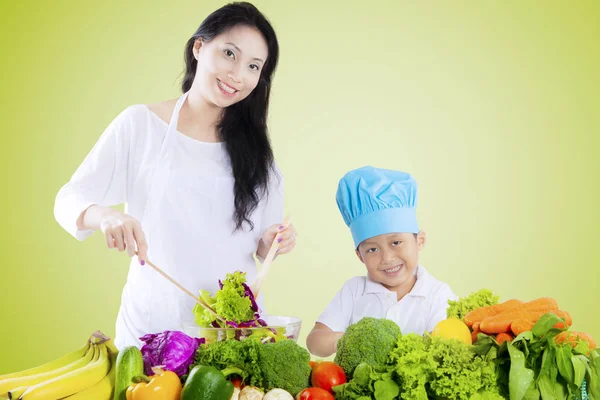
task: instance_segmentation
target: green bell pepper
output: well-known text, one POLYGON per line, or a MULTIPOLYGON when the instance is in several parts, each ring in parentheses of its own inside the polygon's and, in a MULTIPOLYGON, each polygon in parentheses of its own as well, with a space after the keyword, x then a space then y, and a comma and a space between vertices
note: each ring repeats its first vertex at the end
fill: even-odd
POLYGON ((242 375, 243 371, 238 368, 227 368, 221 371, 214 367, 210 366, 197 365, 192 369, 187 378, 181 394, 181 400, 194 400, 198 399, 209 400, 230 400, 234 390, 234 384, 225 378, 229 375, 234 374, 242 375))

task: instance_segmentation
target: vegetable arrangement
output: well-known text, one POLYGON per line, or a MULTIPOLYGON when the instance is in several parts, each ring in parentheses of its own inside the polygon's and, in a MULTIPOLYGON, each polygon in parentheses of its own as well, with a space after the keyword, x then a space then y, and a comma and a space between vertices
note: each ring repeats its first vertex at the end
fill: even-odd
POLYGON ((572 324, 571 314, 560 309, 555 299, 549 298, 541 298, 525 302, 513 299, 500 303, 496 302, 479 307, 473 307, 473 298, 489 295, 489 291, 483 290, 457 302, 471 307, 463 307, 463 321, 472 329, 475 351, 495 365, 499 385, 504 395, 512 400, 583 398, 600 399, 600 363, 595 341, 588 334, 568 330, 572 324))
POLYGON ((542 298, 529 301, 511 300, 499 303, 499 298, 486 288, 458 300, 449 302, 447 320, 441 321, 431 335, 398 334, 390 348, 389 333, 383 327, 384 323, 371 319, 362 320, 350 327, 339 343, 336 359, 351 379, 344 384, 332 387, 337 400, 447 399, 493 400, 497 399, 528 400, 586 399, 600 400, 600 357, 594 340, 585 333, 570 331, 572 320, 568 313, 560 309, 553 298, 542 298), (380 345, 374 347, 369 339, 375 334, 380 345))
MULTIPOLYGON (((218 338, 193 338, 182 332, 168 331, 142 336, 142 348, 128 347, 118 352, 103 335, 94 335, 84 347, 40 367, 0 377, 0 393, 22 400, 55 397, 27 395, 38 382, 48 381, 54 393, 66 394, 69 398, 117 400, 421 400, 600 400, 600 354, 593 338, 589 334, 570 330, 573 322, 568 312, 561 310, 555 299, 547 297, 526 301, 511 299, 503 302, 489 290, 484 289, 449 303, 446 319, 437 324, 430 335, 403 334, 393 321, 367 317, 348 327, 338 344, 334 361, 311 361, 308 351, 276 329, 266 326, 245 280, 245 274, 237 272, 226 276, 214 297, 204 291, 204 299, 228 321, 223 326, 232 328, 233 334, 218 338), (89 369, 95 358, 103 360, 99 368, 89 369)), ((221 327, 220 323, 202 309, 194 310, 198 322, 211 327, 221 327)))

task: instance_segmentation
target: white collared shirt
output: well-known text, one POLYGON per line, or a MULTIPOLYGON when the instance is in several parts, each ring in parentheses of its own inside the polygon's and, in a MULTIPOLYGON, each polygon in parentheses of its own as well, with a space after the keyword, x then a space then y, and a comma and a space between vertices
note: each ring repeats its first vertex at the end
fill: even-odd
POLYGON ((317 321, 327 326, 334 331, 344 332, 348 326, 357 322, 364 317, 386 318, 392 320, 398 324, 403 334, 414 333, 421 335, 425 332, 431 332, 439 321, 446 319, 446 310, 448 306, 448 300, 456 300, 457 298, 448 285, 436 279, 421 266, 417 267, 417 280, 412 290, 398 302, 396 292, 388 290, 380 283, 373 281, 366 276, 357 276, 348 280, 320 316, 317 321))

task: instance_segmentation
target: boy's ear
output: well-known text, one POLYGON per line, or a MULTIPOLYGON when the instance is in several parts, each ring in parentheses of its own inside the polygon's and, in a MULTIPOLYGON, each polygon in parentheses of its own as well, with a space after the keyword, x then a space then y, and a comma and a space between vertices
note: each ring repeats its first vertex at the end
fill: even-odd
POLYGON ((421 250, 425 245, 427 240, 426 235, 427 234, 423 231, 420 231, 417 235, 416 241, 417 239, 418 249, 421 250))
POLYGON ((360 261, 364 264, 364 261, 358 249, 356 249, 355 252, 360 261))

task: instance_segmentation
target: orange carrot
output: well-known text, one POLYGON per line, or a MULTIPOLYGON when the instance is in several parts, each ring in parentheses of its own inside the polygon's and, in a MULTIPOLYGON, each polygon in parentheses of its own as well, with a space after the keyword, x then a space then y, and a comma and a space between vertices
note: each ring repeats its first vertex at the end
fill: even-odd
POLYGON ((514 308, 519 305, 523 304, 523 302, 515 299, 511 299, 499 304, 490 306, 482 307, 474 310, 465 315, 464 321, 467 326, 472 327, 476 322, 480 322, 489 317, 514 308))
POLYGON ((474 344, 477 340, 477 335, 482 332, 475 330, 471 333, 472 337, 472 341, 474 344))
POLYGON ((509 333, 512 322, 519 319, 530 319, 530 315, 521 305, 515 308, 487 318, 480 322, 480 330, 485 333, 488 334, 509 333))
MULTIPOLYGON (((568 326, 572 321, 569 314, 558 309, 558 305, 555 299, 548 297, 543 297, 524 303, 510 303, 513 304, 502 311, 494 315, 492 310, 487 312, 487 317, 480 321, 479 329, 483 332, 489 334, 509 333, 512 329, 511 326, 513 322, 520 320, 528 321, 534 324, 544 314, 551 312, 564 319, 568 326)), ((520 321, 515 325, 513 333, 531 329, 528 323, 520 321)))
MULTIPOLYGON (((512 316, 507 314, 501 317, 499 315, 495 320, 491 319, 486 321, 480 325, 480 329, 484 332, 489 333, 501 333, 510 319, 512 317, 512 320, 510 324, 510 331, 516 336, 523 332, 531 330, 537 321, 544 315, 548 313, 551 313, 565 320, 567 327, 571 325, 572 321, 570 314, 561 310, 543 311, 531 311, 529 312, 520 310, 519 312, 513 312, 512 316), (494 332, 499 329, 501 332, 494 332)), ((565 327, 565 323, 560 322, 554 325, 555 328, 563 329, 565 327)))
POLYGON ((482 321, 480 325, 480 330, 485 333, 489 334, 508 333, 510 330, 513 322, 521 319, 533 322, 537 322, 541 316, 549 312, 555 313, 560 316, 565 316, 564 312, 555 310, 549 311, 545 310, 541 311, 528 311, 524 309, 525 308, 521 306, 514 309, 509 310, 495 316, 489 317, 482 321))
POLYGON ((588 334, 583 332, 576 332, 576 333, 579 338, 579 339, 587 341, 589 345, 589 349, 596 349, 597 347, 597 345, 593 338, 588 334))
POLYGON ((507 341, 511 341, 515 338, 509 333, 498 333, 500 334, 496 335, 496 340, 500 346, 503 342, 507 341))
POLYGON ((532 329, 535 323, 533 321, 526 319, 515 319, 511 324, 511 330, 515 337, 522 333, 522 332, 529 331, 532 329))
POLYGON ((556 315, 565 320, 566 325, 568 326, 572 326, 572 318, 570 314, 568 312, 564 311, 558 310, 558 312, 556 315))
POLYGON ((479 331, 480 329, 479 330, 480 324, 480 322, 475 322, 472 326, 472 330, 475 331, 479 331))
POLYGON ((576 340, 577 342, 577 336, 571 331, 564 331, 560 333, 554 338, 555 343, 563 343, 567 342, 573 344, 573 348, 575 345, 576 340))
POLYGON ((569 331, 563 331, 555 337, 555 343, 566 343, 571 344, 574 348, 576 345, 578 340, 582 340, 587 341, 590 349, 594 349, 597 347, 596 343, 591 336, 586 333, 581 332, 569 331))
POLYGON ((543 297, 524 303, 523 306, 527 311, 542 311, 559 310, 558 304, 556 300, 552 298, 548 297, 543 297))
MULTIPOLYGON (((557 323, 553 326, 554 328, 563 329, 567 327, 572 325, 572 319, 569 313, 565 311, 559 310, 551 310, 553 311, 548 311, 545 313, 551 313, 557 316, 565 321, 563 324, 563 322, 559 322, 557 323)), ((532 322, 538 322, 536 321, 538 320, 534 321, 532 322)))

